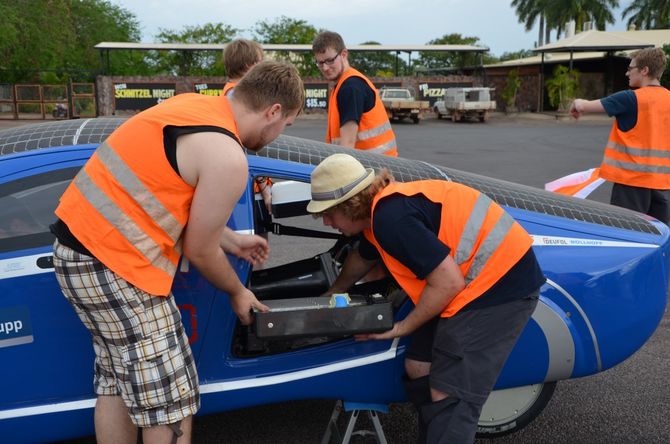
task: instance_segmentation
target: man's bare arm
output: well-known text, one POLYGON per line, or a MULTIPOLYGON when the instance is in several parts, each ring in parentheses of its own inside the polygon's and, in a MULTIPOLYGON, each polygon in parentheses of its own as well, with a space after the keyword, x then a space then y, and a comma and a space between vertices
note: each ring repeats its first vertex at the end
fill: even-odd
POLYGON ((460 269, 451 256, 448 255, 426 278, 427 283, 421 295, 418 303, 405 319, 395 323, 391 330, 379 334, 357 335, 357 339, 361 340, 368 339, 389 339, 406 336, 412 333, 418 328, 433 318, 441 314, 454 297, 465 288, 465 282, 460 269))
POLYGON ((340 140, 339 145, 351 148, 355 147, 356 140, 358 132, 358 123, 354 121, 349 121, 340 127, 340 140))
POLYGON ((326 294, 326 295, 330 295, 334 293, 345 292, 372 269, 372 267, 379 262, 375 260, 369 261, 363 258, 358 251, 358 249, 353 249, 347 256, 340 273, 326 294))
POLYGON ((248 167, 245 155, 239 145, 230 137, 216 133, 198 133, 179 137, 177 144, 177 156, 179 168, 183 178, 195 188, 188 221, 184 235, 183 253, 206 279, 216 287, 230 295, 233 308, 243 324, 251 322, 250 309, 255 308, 262 310, 267 309, 240 281, 220 245, 229 218, 246 185, 248 174, 248 167))
POLYGON ((571 105, 570 112, 573 117, 577 120, 583 113, 593 113, 597 112, 604 113, 605 111, 600 99, 593 100, 575 99, 571 105))

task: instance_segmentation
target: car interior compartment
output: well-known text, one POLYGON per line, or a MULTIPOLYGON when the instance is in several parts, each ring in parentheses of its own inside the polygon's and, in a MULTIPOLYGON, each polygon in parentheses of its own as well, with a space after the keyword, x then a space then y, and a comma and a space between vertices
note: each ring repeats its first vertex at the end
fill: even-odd
MULTIPOLYGON (((282 352, 341 339, 353 334, 385 331, 393 326, 393 305, 387 298, 388 294, 396 288, 391 278, 356 284, 348 293, 351 300, 347 306, 331 308, 330 296, 322 296, 330 287, 337 277, 344 258, 351 247, 348 240, 340 238, 330 250, 313 256, 265 269, 253 270, 248 287, 260 301, 270 307, 270 311, 263 313, 255 312, 255 322, 250 326, 238 326, 234 350, 238 356, 257 356, 261 354, 282 352)), ((310 198, 309 185, 298 182, 287 181, 273 184, 273 219, 308 215, 305 208, 310 198)), ((318 237, 318 232, 297 227, 286 227, 291 236, 318 237)))

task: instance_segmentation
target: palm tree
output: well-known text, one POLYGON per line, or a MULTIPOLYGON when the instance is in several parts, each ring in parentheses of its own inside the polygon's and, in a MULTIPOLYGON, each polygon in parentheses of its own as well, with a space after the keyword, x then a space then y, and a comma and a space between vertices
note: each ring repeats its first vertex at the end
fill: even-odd
POLYGON ((604 29, 607 24, 611 24, 615 22, 612 10, 620 5, 618 0, 555 0, 550 2, 550 6, 546 12, 547 20, 557 25, 559 29, 565 24, 574 19, 577 30, 581 30, 585 22, 595 22, 597 29, 604 29))
POLYGON ((631 4, 622 12, 622 19, 626 18, 630 14, 627 24, 628 26, 633 25, 640 29, 657 29, 670 27, 670 0, 633 0, 631 4))
MULTIPOLYGON (((516 8, 516 12, 520 23, 524 23, 526 31, 531 30, 535 24, 535 22, 539 20, 539 28, 537 46, 542 46, 544 41, 545 33, 545 16, 547 8, 548 8, 549 0, 513 0, 510 5, 516 8)), ((549 43, 549 27, 547 27, 547 43, 549 43)))

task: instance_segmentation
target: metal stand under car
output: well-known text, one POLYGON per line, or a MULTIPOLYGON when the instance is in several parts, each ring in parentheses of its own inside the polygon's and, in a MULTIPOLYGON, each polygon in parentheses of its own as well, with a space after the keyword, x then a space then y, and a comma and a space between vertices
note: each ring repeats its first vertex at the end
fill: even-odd
POLYGON ((388 406, 384 404, 373 404, 349 402, 338 400, 335 405, 325 433, 320 444, 330 444, 333 436, 338 444, 349 444, 352 436, 375 436, 377 444, 388 444, 379 419, 378 413, 388 413, 388 406), (375 430, 355 430, 356 423, 361 413, 367 412, 369 419, 375 430), (337 421, 342 411, 351 412, 343 438, 341 435, 337 425, 337 421))

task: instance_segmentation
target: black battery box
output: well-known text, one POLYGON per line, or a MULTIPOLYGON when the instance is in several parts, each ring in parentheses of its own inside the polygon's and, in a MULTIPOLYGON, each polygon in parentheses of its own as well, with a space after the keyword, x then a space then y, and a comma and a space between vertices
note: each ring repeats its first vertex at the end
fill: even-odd
POLYGON ((256 337, 264 339, 285 339, 293 337, 324 336, 343 336, 361 333, 374 333, 390 330, 393 326, 393 309, 392 304, 379 295, 367 296, 352 295, 348 306, 330 308, 330 297, 315 297, 269 300, 264 302, 271 310, 267 312, 255 312, 255 325, 256 337))

